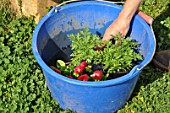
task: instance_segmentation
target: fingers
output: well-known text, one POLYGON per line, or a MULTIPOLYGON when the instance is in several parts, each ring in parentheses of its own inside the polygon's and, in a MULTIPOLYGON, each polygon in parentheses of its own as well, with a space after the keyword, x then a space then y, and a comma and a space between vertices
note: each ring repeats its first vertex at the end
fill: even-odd
POLYGON ((104 38, 103 36, 102 41, 108 41, 112 39, 113 37, 112 36, 105 33, 104 38))
POLYGON ((129 29, 129 27, 124 28, 126 29, 119 28, 121 29, 116 29, 116 27, 112 28, 114 27, 110 28, 110 26, 106 31, 102 39, 102 41, 108 41, 114 38, 114 36, 118 35, 120 33, 122 37, 126 36, 127 33, 129 29))
POLYGON ((116 36, 118 32, 115 28, 114 30, 114 26, 110 25, 112 26, 109 26, 106 30, 104 35, 102 39, 102 41, 108 41, 114 38, 112 37, 115 36, 116 36))
POLYGON ((112 37, 116 35, 112 33, 111 34, 107 33, 105 33, 102 39, 102 41, 108 41, 114 38, 112 37))

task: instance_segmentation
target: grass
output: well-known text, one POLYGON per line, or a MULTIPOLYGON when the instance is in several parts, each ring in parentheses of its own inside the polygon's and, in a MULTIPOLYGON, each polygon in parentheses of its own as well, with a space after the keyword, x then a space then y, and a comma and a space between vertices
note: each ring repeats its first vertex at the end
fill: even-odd
MULTIPOLYGON (((59 106, 57 102, 52 98, 45 82, 45 79, 41 70, 41 69, 35 60, 32 53, 31 44, 32 34, 35 27, 34 19, 32 16, 28 18, 24 17, 16 17, 12 14, 10 9, 7 7, 9 3, 4 0, 0 5, 0 113, 15 113, 13 112, 21 113, 31 112, 40 113, 70 113, 70 110, 62 110, 59 106)), ((165 72, 158 69, 151 63, 146 67, 145 67, 140 76, 134 91, 130 99, 123 108, 118 111, 118 113, 168 113, 170 106, 170 73, 165 72)), ((147 14, 154 18, 153 26, 155 33, 157 41, 157 51, 168 49, 170 49, 170 0, 145 0, 141 6, 140 9, 147 14)))

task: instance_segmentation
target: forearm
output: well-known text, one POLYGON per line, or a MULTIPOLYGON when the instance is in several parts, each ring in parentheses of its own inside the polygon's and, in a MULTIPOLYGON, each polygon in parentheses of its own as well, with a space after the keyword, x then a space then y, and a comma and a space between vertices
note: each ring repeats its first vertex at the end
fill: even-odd
POLYGON ((123 18, 130 22, 133 16, 137 10, 139 8, 140 4, 143 0, 126 0, 126 1, 120 14, 119 13, 119 18, 123 18))

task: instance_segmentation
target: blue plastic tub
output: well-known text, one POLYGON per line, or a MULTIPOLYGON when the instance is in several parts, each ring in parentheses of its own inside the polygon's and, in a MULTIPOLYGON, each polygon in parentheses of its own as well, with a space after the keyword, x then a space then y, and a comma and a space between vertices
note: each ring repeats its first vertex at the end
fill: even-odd
POLYGON ((105 81, 97 82, 88 82, 80 81, 68 78, 53 71, 47 64, 52 57, 61 59, 63 58, 67 59, 68 58, 63 56, 67 55, 69 59, 70 49, 62 50, 65 52, 61 52, 61 48, 71 44, 71 42, 68 38, 67 35, 71 33, 76 33, 85 28, 89 28, 92 33, 100 32, 103 35, 106 29, 117 17, 122 8, 122 7, 112 3, 107 2, 91 1, 82 1, 68 4, 60 7, 54 7, 48 14, 43 17, 36 27, 33 36, 32 44, 33 52, 37 62, 41 67, 45 76, 46 81, 53 98, 59 102, 61 108, 65 109, 68 108, 79 113, 109 113, 114 112, 123 107, 123 106, 128 100, 132 93, 138 79, 139 75, 144 67, 150 62, 152 58, 155 51, 155 40, 151 30, 149 26, 142 18, 137 15, 135 15, 134 19, 131 25, 131 29, 128 35, 140 43, 140 49, 144 59, 139 65, 134 66, 132 70, 127 74, 121 77, 114 79, 105 81))

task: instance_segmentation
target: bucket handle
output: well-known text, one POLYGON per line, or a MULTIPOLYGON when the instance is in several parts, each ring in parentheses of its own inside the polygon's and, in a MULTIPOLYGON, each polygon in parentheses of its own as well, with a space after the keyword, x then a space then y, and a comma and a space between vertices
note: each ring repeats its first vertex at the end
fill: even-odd
MULTIPOLYGON (((152 25, 154 20, 153 18, 147 15, 141 11, 139 10, 137 10, 136 13, 142 18, 150 25, 151 31, 153 35, 154 39, 154 43, 156 46, 156 40, 154 32, 152 25)), ((58 10, 59 10, 61 6, 71 3, 76 2, 81 2, 82 0, 67 0, 69 1, 65 1, 57 5, 54 11, 54 12, 58 12, 58 10)), ((141 70, 152 61, 153 58, 156 50, 156 47, 154 47, 154 51, 151 56, 151 58, 147 61, 148 62, 141 66, 139 64, 136 68, 137 71, 140 71, 141 70)), ((99 1, 100 3, 100 1, 109 3, 120 4, 124 4, 124 1, 117 1, 115 2, 111 1, 97 0, 93 0, 95 1, 99 1)), ((89 0, 83 0, 85 1, 91 1, 89 0)), ((134 70, 133 73, 135 72, 134 70)))
MULTIPOLYGON (((154 19, 151 17, 142 12, 143 11, 137 10, 136 13, 141 17, 150 25, 152 24, 154 19)), ((55 12, 59 12, 58 11, 57 7, 58 9, 59 7, 64 5, 67 4, 75 2, 80 2, 83 0, 67 0, 69 1, 65 1, 61 3, 56 6, 57 8, 56 7, 55 12)), ((100 1, 110 3, 119 4, 123 4, 126 2, 120 1, 114 1, 116 2, 112 1, 98 0, 93 0, 95 1, 99 1, 100 3, 100 1)), ((89 0, 85 0, 83 1, 87 1, 89 0)))
MULTIPOLYGON (((125 2, 121 1, 117 1, 113 2, 115 1, 111 1, 99 0, 67 0, 69 1, 65 1, 55 6, 58 8, 64 5, 75 2, 88 1, 98 1, 101 2, 99 1, 110 3, 119 4, 123 4, 125 2)), ((55 11, 56 12, 58 12, 57 8, 55 11)))
MULTIPOLYGON (((142 17, 149 25, 152 25, 154 19, 151 17, 147 15, 144 13, 142 11, 138 10, 136 12, 139 16, 142 17)), ((65 1, 57 5, 56 7, 55 12, 58 12, 58 9, 61 6, 65 5, 65 4, 73 3, 73 2, 81 2, 82 0, 68 0, 68 1, 65 1)), ((114 4, 124 4, 124 2, 123 1, 116 1, 115 3, 114 1, 94 0, 94 1, 99 1, 99 2, 102 1, 102 2, 107 2, 107 3, 114 3, 114 4)), ((86 1, 86 0, 85 0, 86 1)), ((88 1, 88 0, 87 0, 88 1)))

